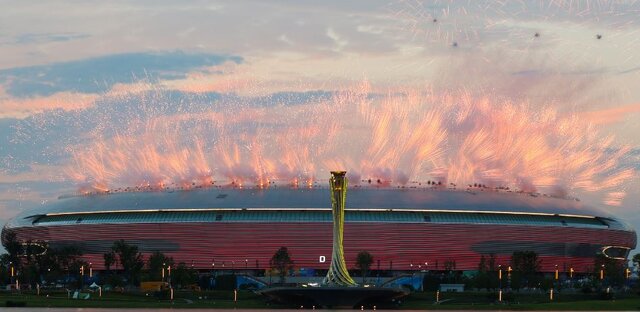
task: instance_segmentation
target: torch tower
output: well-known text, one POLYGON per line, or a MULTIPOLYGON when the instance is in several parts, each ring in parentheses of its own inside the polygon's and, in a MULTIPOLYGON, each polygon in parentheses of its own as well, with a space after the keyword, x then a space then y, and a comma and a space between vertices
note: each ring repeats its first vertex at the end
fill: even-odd
POLYGON ((356 284, 349 274, 345 262, 343 248, 344 213, 347 187, 348 182, 346 176, 346 171, 331 171, 330 185, 332 204, 333 226, 333 246, 331 264, 323 283, 324 285, 335 286, 355 286, 356 284))

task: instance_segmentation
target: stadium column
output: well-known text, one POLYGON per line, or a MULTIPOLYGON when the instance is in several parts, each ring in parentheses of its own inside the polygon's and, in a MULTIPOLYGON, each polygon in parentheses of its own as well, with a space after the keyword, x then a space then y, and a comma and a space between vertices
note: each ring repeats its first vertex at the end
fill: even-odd
POLYGON ((347 186, 348 182, 346 176, 346 171, 331 171, 330 185, 332 204, 333 226, 333 246, 331 264, 323 283, 323 284, 333 286, 355 286, 356 284, 349 274, 345 263, 343 247, 344 211, 345 207, 347 186))

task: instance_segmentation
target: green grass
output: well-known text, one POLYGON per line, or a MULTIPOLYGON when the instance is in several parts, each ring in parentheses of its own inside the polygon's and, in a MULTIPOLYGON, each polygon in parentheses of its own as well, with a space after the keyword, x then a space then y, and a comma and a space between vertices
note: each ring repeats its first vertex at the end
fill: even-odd
POLYGON ((239 292, 238 301, 234 303, 233 298, 233 292, 205 292, 196 294, 188 292, 176 292, 174 300, 160 299, 140 293, 132 294, 124 294, 112 292, 107 293, 103 293, 103 297, 99 298, 96 294, 92 294, 90 299, 86 300, 78 299, 71 299, 67 298, 67 294, 58 292, 50 293, 48 298, 44 292, 39 296, 29 293, 14 294, 0 293, 0 306, 4 306, 7 301, 20 302, 25 302, 27 307, 69 307, 92 308, 235 308, 269 308, 262 296, 247 292, 239 292), (208 299, 203 299, 205 295, 208 299), (197 298, 201 295, 202 299, 197 298))
POLYGON ((597 294, 557 294, 552 302, 549 299, 548 294, 521 294, 515 293, 509 302, 497 303, 492 294, 484 292, 450 293, 441 293, 440 300, 446 300, 440 304, 434 304, 436 296, 434 292, 413 293, 403 301, 401 309, 459 310, 473 309, 478 310, 584 310, 590 311, 607 310, 640 310, 640 296, 632 294, 618 294, 616 300, 603 300, 599 299, 597 294))
MULTIPOLYGON (((98 298, 96 293, 89 300, 68 299, 66 292, 49 292, 49 298, 44 291, 40 297, 31 292, 15 293, 0 292, 0 306, 4 306, 7 301, 24 302, 27 307, 57 307, 92 308, 225 308, 262 309, 285 308, 287 306, 271 306, 267 304, 264 298, 251 292, 243 291, 238 292, 238 302, 233 303, 233 291, 206 291, 202 292, 176 291, 174 301, 160 299, 140 293, 130 293, 104 292, 102 298, 98 298)), ((598 300, 596 294, 587 295, 583 294, 557 294, 553 302, 549 301, 548 295, 542 294, 514 294, 509 303, 496 303, 491 293, 481 292, 451 293, 442 293, 440 299, 448 301, 435 305, 435 292, 412 293, 405 299, 399 309, 460 310, 573 310, 640 310, 640 298, 637 294, 617 295, 617 300, 598 300)))

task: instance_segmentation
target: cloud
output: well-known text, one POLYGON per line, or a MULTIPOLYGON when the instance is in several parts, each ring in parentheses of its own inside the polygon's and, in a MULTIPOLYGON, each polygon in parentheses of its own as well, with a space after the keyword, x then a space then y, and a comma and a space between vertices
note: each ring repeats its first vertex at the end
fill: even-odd
POLYGON ((60 92, 47 96, 41 96, 25 98, 0 98, 0 118, 22 118, 46 111, 60 109, 66 111, 84 109, 92 106, 95 101, 99 96, 95 94, 88 94, 68 92, 60 92))
POLYGON ((640 113, 640 103, 635 103, 622 106, 593 111, 583 112, 579 114, 580 118, 583 118, 595 124, 610 124, 618 122, 624 119, 629 117, 629 114, 640 113))
POLYGON ((59 42, 68 41, 86 38, 91 36, 89 34, 79 33, 25 33, 13 37, 12 39, 4 42, 0 42, 0 45, 7 44, 32 44, 52 42, 59 42))
POLYGON ((228 61, 240 63, 244 60, 238 56, 210 54, 190 54, 179 51, 173 52, 151 53, 130 53, 110 55, 80 60, 43 65, 5 69, 0 71, 0 83, 4 83, 6 93, 12 96, 21 97, 46 96, 61 92, 82 93, 99 93, 109 90, 115 83, 131 83, 143 78, 155 81, 159 79, 177 79, 184 78, 186 73, 199 68, 217 65, 228 61))
MULTIPOLYGON (((111 90, 99 96, 64 92, 45 97, 38 97, 21 99, 14 98, 9 102, 0 102, 0 129, 0 142, 7 142, 0 145, 0 182, 31 180, 32 175, 53 180, 58 179, 51 172, 43 173, 36 164, 56 166, 66 162, 73 147, 85 145, 96 137, 109 137, 122 132, 131 122, 153 120, 174 120, 189 112, 190 117, 185 119, 185 124, 189 124, 196 116, 205 117, 226 110, 253 107, 262 107, 293 106, 311 104, 328 100, 333 95, 333 91, 320 89, 310 90, 270 92, 265 94, 239 95, 233 89, 231 93, 220 93, 213 91, 219 87, 225 90, 226 86, 220 84, 204 85, 203 89, 185 87, 181 90, 170 86, 162 87, 149 83, 140 82, 132 84, 118 84, 113 86, 111 90), (2 177, 3 173, 11 177, 2 177)), ((223 80, 222 84, 233 83, 223 80)))
POLYGON ((327 29, 326 35, 334 42, 334 47, 331 49, 335 52, 340 52, 347 46, 349 42, 344 38, 338 34, 337 35, 336 31, 332 28, 331 27, 327 29))

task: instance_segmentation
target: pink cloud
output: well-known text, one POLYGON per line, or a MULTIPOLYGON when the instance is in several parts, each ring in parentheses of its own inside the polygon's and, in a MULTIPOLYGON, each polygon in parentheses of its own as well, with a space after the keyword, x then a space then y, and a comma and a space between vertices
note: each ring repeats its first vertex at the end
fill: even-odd
POLYGON ((69 92, 60 92, 49 96, 41 97, 17 98, 8 96, 3 89, 0 89, 0 118, 6 117, 21 118, 29 117, 28 116, 50 110, 61 109, 67 111, 83 109, 93 106, 96 100, 99 96, 95 94, 88 94, 69 92))
POLYGON ((583 118, 594 124, 608 124, 615 123, 629 116, 629 114, 638 113, 640 112, 640 103, 636 103, 617 107, 593 111, 579 113, 579 117, 583 118))

